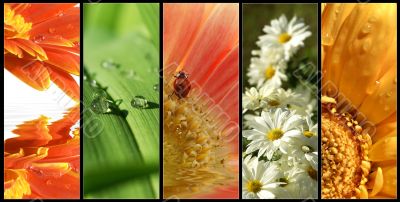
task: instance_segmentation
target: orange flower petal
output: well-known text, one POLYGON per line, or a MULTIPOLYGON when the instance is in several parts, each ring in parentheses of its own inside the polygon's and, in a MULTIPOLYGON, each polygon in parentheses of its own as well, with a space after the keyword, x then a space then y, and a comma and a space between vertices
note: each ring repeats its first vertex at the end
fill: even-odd
POLYGON ((206 9, 204 4, 198 4, 194 6, 190 4, 163 4, 164 10, 164 19, 168 19, 163 21, 163 44, 164 42, 163 51, 165 53, 169 53, 164 56, 164 67, 168 68, 169 67, 175 70, 176 66, 171 66, 172 63, 180 63, 187 53, 188 48, 189 49, 198 33, 198 31, 203 24, 204 19, 206 19, 206 9), (179 15, 175 14, 179 13, 179 15))
POLYGON ((26 195, 32 194, 31 193, 31 192, 29 184, 27 181, 27 175, 25 170, 20 169, 16 170, 6 169, 4 171, 4 199, 21 199, 26 195))
POLYGON ((51 66, 47 68, 50 75, 50 79, 62 90, 70 97, 75 101, 79 101, 80 97, 80 90, 79 86, 76 82, 72 77, 71 75, 61 70, 50 65, 47 66, 51 66))
POLYGON ((49 133, 52 137, 52 139, 49 143, 48 145, 53 145, 62 144, 73 138, 68 134, 70 134, 70 130, 73 125, 79 120, 80 116, 80 109, 79 105, 77 105, 69 110, 69 112, 61 119, 52 123, 52 124, 48 126, 49 132, 49 133))
POLYGON ((25 198, 45 198, 49 199, 56 198, 80 198, 80 186, 79 173, 72 171, 68 164, 64 163, 48 163, 46 164, 36 164, 29 170, 28 175, 28 181, 30 182, 32 194, 25 198))
POLYGON ((5 68, 21 80, 30 86, 40 91, 45 90, 50 86, 50 79, 49 74, 47 70, 40 61, 20 59, 14 56, 8 54, 4 56, 4 64, 5 68))
POLYGON ((79 8, 76 7, 59 17, 55 17, 41 23, 34 25, 30 31, 31 38, 34 38, 38 36, 60 36, 63 38, 70 40, 78 40, 80 35, 80 17, 79 8))
POLYGON ((4 44, 5 54, 6 52, 7 51, 12 54, 18 56, 16 57, 21 58, 23 57, 23 53, 21 49, 19 47, 17 43, 12 40, 5 39, 4 42, 4 44))
POLYGON ((65 49, 58 48, 46 46, 44 49, 45 50, 48 57, 48 59, 46 62, 59 68, 65 71, 75 75, 79 75, 80 73, 80 56, 78 55, 65 50, 65 49))
MULTIPOLYGON (((191 76, 191 79, 202 85, 209 76, 211 72, 213 72, 227 56, 234 49, 238 46, 239 35, 238 34, 239 17, 238 15, 239 9, 237 4, 218 4, 210 14, 202 27, 198 32, 198 34, 191 47, 187 49, 188 55, 184 60, 183 64, 184 70, 188 72, 191 76)), ((239 68, 234 66, 232 69, 236 69, 239 68)), ((231 69, 227 69, 225 71, 230 71, 231 69)))
POLYGON ((48 154, 48 148, 44 147, 37 147, 35 148, 25 148, 21 149, 18 153, 11 154, 6 156, 4 156, 4 167, 12 169, 10 168, 16 169, 14 168, 23 169, 28 168, 33 162, 38 161, 41 159, 45 158, 48 154))
POLYGON ((22 124, 17 126, 17 129, 13 130, 12 132, 20 136, 11 138, 4 141, 4 152, 15 153, 20 152, 20 148, 29 147, 38 147, 46 145, 52 138, 52 137, 48 132, 47 126, 48 122, 48 118, 42 115, 40 118, 30 121, 25 122, 22 124))
POLYGON ((43 61, 43 60, 47 60, 47 57, 45 52, 40 46, 33 42, 29 40, 15 38, 13 40, 19 48, 20 48, 36 59, 43 61))
POLYGON ((58 16, 63 13, 68 11, 69 9, 73 9, 76 4, 77 3, 50 3, 52 4, 46 3, 47 4, 39 3, 36 3, 32 4, 13 4, 12 7, 19 14, 23 15, 26 21, 31 22, 35 24, 42 22, 54 17, 58 16))

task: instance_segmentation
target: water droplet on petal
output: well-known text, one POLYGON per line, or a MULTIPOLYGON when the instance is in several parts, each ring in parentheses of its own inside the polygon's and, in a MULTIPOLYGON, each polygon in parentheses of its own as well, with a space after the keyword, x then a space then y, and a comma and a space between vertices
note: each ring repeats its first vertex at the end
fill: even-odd
POLYGON ((157 84, 156 83, 153 87, 154 92, 155 91, 159 91, 159 85, 157 84))
POLYGON ((49 33, 53 34, 54 32, 55 34, 55 28, 50 28, 48 29, 49 33))
POLYGON ((323 34, 322 39, 322 45, 328 46, 332 46, 334 42, 334 40, 333 36, 328 33, 324 33, 326 34, 323 34))
POLYGON ((366 39, 362 45, 362 49, 361 53, 365 53, 369 51, 371 47, 372 43, 370 38, 366 39))
POLYGON ((73 29, 74 28, 72 24, 68 24, 67 27, 67 29, 73 29))
POLYGON ((146 99, 142 96, 136 96, 132 99, 131 103, 132 107, 137 108, 143 109, 148 107, 148 103, 147 99, 146 99))
POLYGON ((62 17, 64 14, 64 13, 61 9, 57 14, 58 17, 62 17))
POLYGON ((106 113, 110 111, 109 108, 109 104, 106 99, 105 97, 97 97, 92 101, 91 106, 90 106, 92 111, 98 114, 106 113))
POLYGON ((46 183, 48 185, 50 185, 54 183, 50 180, 47 180, 46 183))
POLYGON ((42 35, 38 35, 34 37, 33 36, 33 40, 35 43, 39 43, 45 39, 46 38, 42 35))
POLYGON ((117 63, 113 61, 115 60, 111 59, 106 59, 101 62, 101 66, 104 68, 109 69, 119 68, 121 66, 117 63))

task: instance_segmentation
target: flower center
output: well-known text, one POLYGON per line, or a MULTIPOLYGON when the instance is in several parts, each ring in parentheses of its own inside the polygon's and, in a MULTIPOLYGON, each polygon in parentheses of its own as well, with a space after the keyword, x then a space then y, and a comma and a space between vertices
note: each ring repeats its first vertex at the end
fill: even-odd
POLYGON ((322 152, 322 198, 350 198, 354 197, 358 198, 363 194, 367 194, 366 186, 365 185, 368 180, 368 175, 371 167, 367 157, 368 149, 371 144, 371 140, 368 134, 362 133, 362 129, 357 122, 353 120, 351 115, 347 113, 337 114, 336 102, 333 100, 322 99, 322 152))
POLYGON ((16 15, 14 10, 10 8, 10 6, 6 4, 4 6, 4 33, 6 38, 18 38, 29 39, 29 34, 28 34, 32 27, 32 23, 25 22, 25 21, 24 17, 18 14, 16 15))
POLYGON ((284 133, 281 129, 277 128, 275 129, 273 129, 268 132, 267 137, 269 140, 274 141, 281 138, 282 137, 284 133))
POLYGON ((268 101, 268 105, 274 107, 281 105, 280 104, 280 102, 276 100, 271 99, 269 100, 268 101))
POLYGON ((260 181, 256 180, 252 180, 248 182, 246 186, 248 191, 248 192, 257 193, 261 191, 262 185, 260 181))
POLYGON ((291 40, 292 36, 287 33, 283 33, 279 35, 278 40, 281 44, 283 44, 291 40))
POLYGON ((271 79, 275 74, 275 70, 272 65, 271 65, 267 67, 265 71, 265 78, 267 79, 271 79))
POLYGON ((289 182, 287 178, 280 178, 276 181, 281 182, 285 183, 286 184, 281 184, 278 186, 283 187, 284 187, 288 185, 289 182))
POLYGON ((202 190, 210 188, 209 184, 221 184, 230 183, 234 178, 233 168, 228 166, 230 153, 230 146, 226 136, 230 132, 223 130, 225 126, 219 123, 228 123, 230 120, 222 120, 221 116, 215 113, 215 106, 209 106, 208 102, 199 98, 203 97, 200 91, 196 88, 191 91, 192 96, 179 100, 177 96, 170 96, 173 91, 172 84, 164 83, 163 119, 164 121, 163 127, 164 133, 163 138, 164 193, 166 197, 175 195, 181 197, 191 193, 202 193, 202 190), (187 186, 190 185, 190 190, 187 186))
POLYGON ((303 134, 305 137, 309 138, 314 136, 315 134, 313 132, 309 131, 304 131, 303 134))

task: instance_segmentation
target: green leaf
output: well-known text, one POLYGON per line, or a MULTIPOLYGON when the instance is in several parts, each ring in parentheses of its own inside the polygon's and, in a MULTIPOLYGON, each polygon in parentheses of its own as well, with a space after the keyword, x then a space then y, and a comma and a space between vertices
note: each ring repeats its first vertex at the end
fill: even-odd
MULTIPOLYGON (((158 85, 159 54, 158 47, 153 41, 159 41, 158 35, 153 37, 151 28, 147 27, 141 18, 142 8, 134 4, 85 4, 84 11, 85 21, 84 50, 84 66, 87 79, 84 83, 84 151, 84 190, 85 198, 159 198, 159 143, 160 139, 159 128, 159 92, 153 89, 154 85, 158 85), (106 89, 107 98, 112 101, 122 99, 122 103, 114 108, 111 113, 97 114, 89 109, 98 88, 90 84, 94 79, 98 85, 106 89), (135 96, 143 96, 149 101, 149 107, 145 109, 132 108, 131 101, 135 96), (109 67, 102 65, 103 61, 112 61, 117 65, 109 67), (126 118, 122 112, 128 113, 126 118), (109 17, 114 19, 109 22, 109 17)), ((152 14, 159 16, 157 8, 157 12, 152 14)))

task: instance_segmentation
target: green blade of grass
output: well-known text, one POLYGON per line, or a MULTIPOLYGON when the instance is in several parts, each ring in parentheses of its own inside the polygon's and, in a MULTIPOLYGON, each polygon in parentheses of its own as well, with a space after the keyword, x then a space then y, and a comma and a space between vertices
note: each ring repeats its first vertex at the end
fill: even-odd
MULTIPOLYGON (((153 41, 158 41, 159 36, 150 36, 158 38, 153 40, 147 35, 153 31, 147 30, 126 28, 126 26, 136 26, 131 23, 141 24, 136 27, 144 27, 145 23, 137 21, 136 17, 140 15, 136 4, 129 4, 125 6, 112 6, 118 12, 106 11, 112 14, 117 25, 109 25, 113 30, 106 29, 103 25, 98 27, 85 24, 84 49, 84 56, 85 72, 99 84, 107 89, 107 93, 112 100, 123 99, 118 109, 128 112, 126 117, 114 114, 95 114, 87 109, 91 103, 95 89, 84 81, 84 102, 85 106, 84 119, 84 128, 90 128, 91 124, 86 122, 91 117, 99 117, 105 129, 103 133, 92 140, 84 135, 84 174, 85 198, 159 198, 159 189, 159 92, 153 89, 154 85, 158 85, 158 77, 159 55, 158 46, 154 45, 153 41), (133 108, 130 101, 136 96, 143 96, 149 101, 149 107, 145 109, 133 108), (111 58, 118 66, 111 68, 105 68, 101 65, 103 61, 111 58)), ((98 24, 105 16, 98 16, 101 9, 108 9, 104 4, 92 11, 94 5, 85 5, 85 17, 94 18, 84 22, 98 24)))

